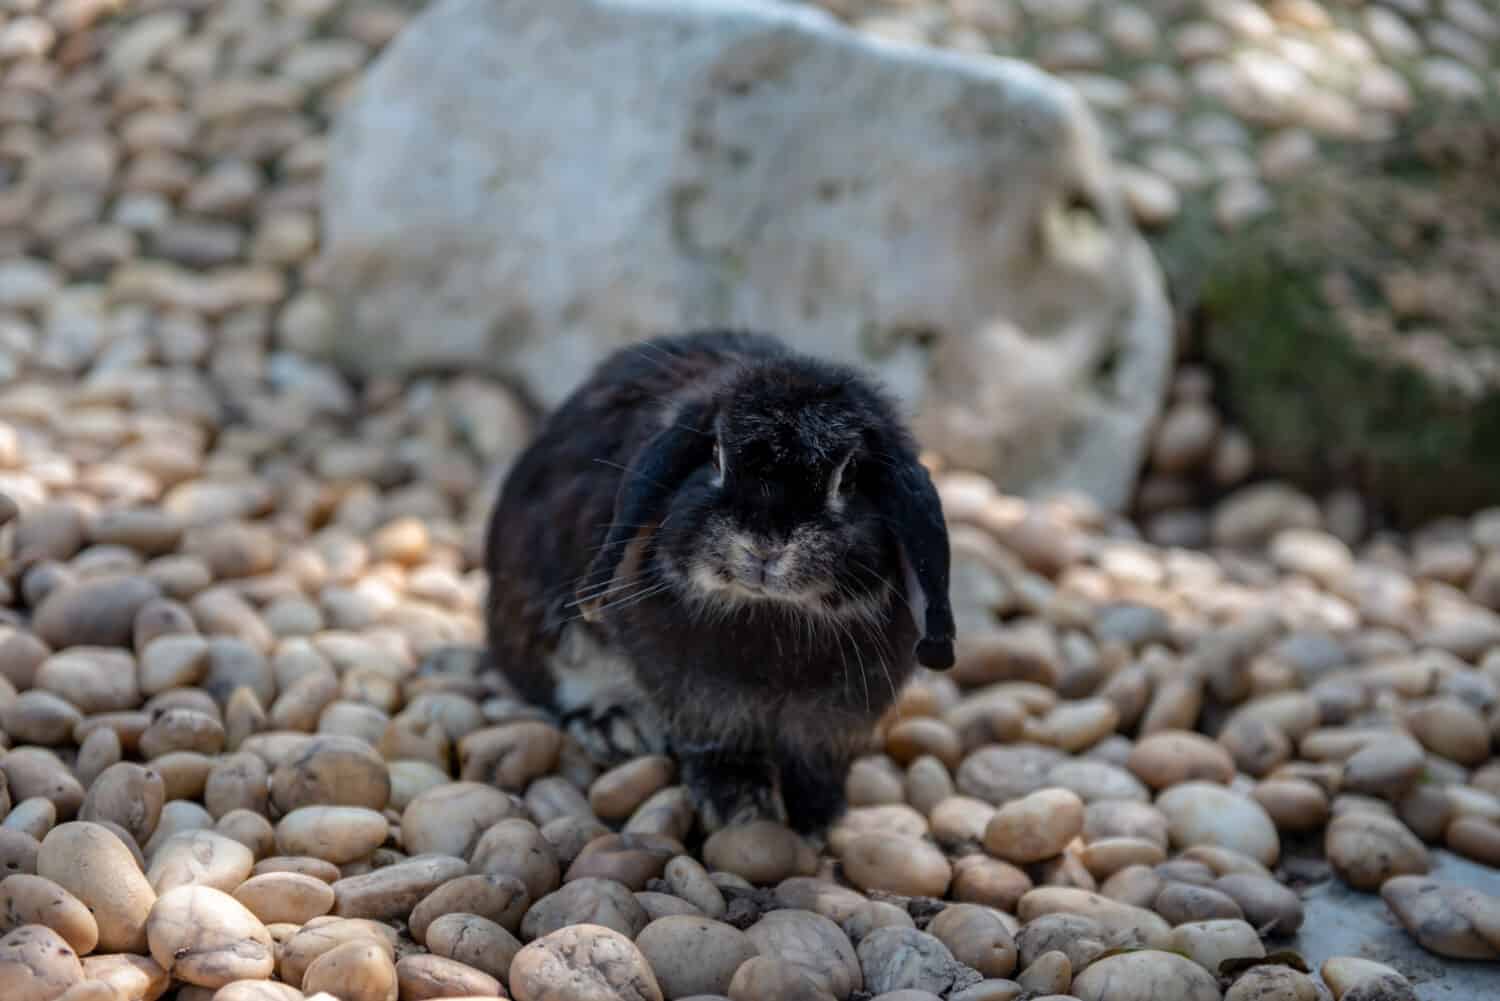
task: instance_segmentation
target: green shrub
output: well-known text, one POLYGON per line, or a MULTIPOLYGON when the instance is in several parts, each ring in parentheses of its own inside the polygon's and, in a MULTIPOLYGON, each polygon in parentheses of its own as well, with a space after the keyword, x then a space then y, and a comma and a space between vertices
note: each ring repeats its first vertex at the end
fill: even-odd
POLYGON ((1500 115, 1493 106, 1427 108, 1391 140, 1344 150, 1278 195, 1278 208, 1237 235, 1220 240, 1201 280, 1202 351, 1218 371, 1226 405, 1255 441, 1264 471, 1294 479, 1315 490, 1343 484, 1365 490, 1400 523, 1500 503, 1500 115))

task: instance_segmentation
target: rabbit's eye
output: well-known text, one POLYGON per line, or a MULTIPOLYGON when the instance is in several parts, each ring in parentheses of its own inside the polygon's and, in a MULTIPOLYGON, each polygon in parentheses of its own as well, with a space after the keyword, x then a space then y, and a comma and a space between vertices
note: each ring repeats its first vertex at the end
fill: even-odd
POLYGON ((857 472, 857 467, 854 460, 850 458, 841 471, 838 486, 839 495, 848 496, 854 492, 857 472))

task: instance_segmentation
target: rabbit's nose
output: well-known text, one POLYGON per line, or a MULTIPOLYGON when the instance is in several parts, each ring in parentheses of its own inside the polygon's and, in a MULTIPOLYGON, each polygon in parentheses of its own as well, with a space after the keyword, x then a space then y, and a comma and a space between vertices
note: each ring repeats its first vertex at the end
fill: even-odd
POLYGON ((753 582, 759 585, 765 585, 771 560, 763 557, 752 554, 750 558, 751 577, 753 582))
POLYGON ((746 543, 743 548, 749 578, 756 584, 765 584, 773 566, 781 555, 781 547, 768 545, 759 545, 746 543))

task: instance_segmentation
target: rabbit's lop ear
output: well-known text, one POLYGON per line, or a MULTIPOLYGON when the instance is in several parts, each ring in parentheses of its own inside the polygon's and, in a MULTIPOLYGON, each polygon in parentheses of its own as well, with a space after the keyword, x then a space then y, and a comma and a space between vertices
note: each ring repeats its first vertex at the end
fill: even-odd
POLYGON ((939 496, 928 472, 913 455, 884 466, 886 483, 878 502, 883 509, 884 519, 898 543, 908 599, 915 622, 923 634, 916 648, 916 658, 921 665, 936 670, 949 669, 955 662, 955 626, 949 598, 950 547, 946 525, 939 496))
POLYGON ((585 618, 592 619, 627 553, 645 528, 658 523, 674 491, 710 452, 712 436, 702 424, 703 412, 695 409, 678 416, 677 420, 652 437, 623 472, 616 496, 612 522, 604 542, 597 552, 576 597, 585 618))

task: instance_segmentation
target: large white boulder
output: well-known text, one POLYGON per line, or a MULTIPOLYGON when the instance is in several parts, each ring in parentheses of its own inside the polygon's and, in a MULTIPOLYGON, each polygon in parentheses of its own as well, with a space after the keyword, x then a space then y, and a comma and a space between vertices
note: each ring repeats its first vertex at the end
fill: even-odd
POLYGON ((907 404, 924 445, 1023 494, 1079 489, 1115 509, 1127 501, 1169 374, 1172 338, 1160 271, 1128 216, 1095 125, 1083 101, 1064 83, 1022 63, 899 46, 860 36, 814 8, 755 0, 440 0, 416 18, 372 66, 335 126, 325 181, 324 273, 341 314, 332 349, 340 363, 366 374, 457 368, 503 376, 543 408, 557 404, 606 352, 627 341, 692 327, 733 326, 771 330, 809 352, 869 365, 907 404))

